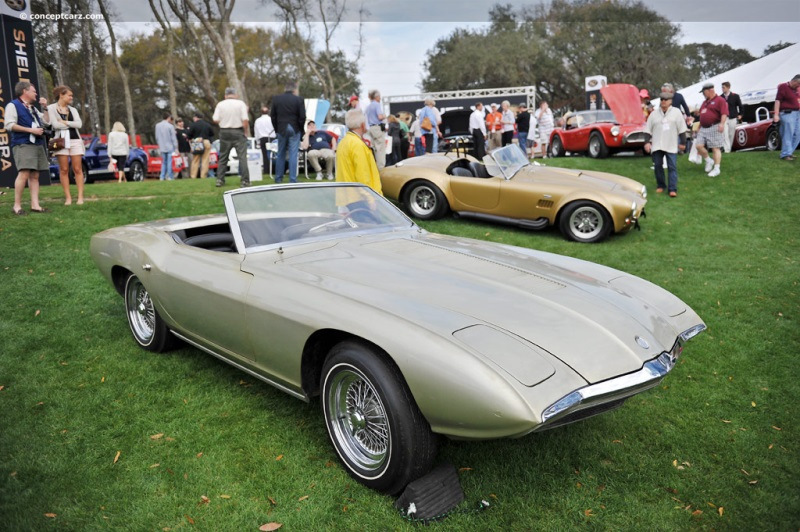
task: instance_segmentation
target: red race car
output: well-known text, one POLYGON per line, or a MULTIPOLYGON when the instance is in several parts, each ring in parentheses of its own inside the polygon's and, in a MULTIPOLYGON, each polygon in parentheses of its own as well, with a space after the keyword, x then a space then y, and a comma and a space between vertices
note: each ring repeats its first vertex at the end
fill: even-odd
POLYGON ((610 110, 603 109, 583 111, 568 115, 564 129, 555 129, 550 135, 550 152, 553 157, 565 156, 565 152, 587 153, 591 158, 604 158, 616 152, 638 150, 643 148, 646 138, 644 127, 646 122, 642 109, 638 90, 635 86, 627 84, 611 84, 601 89, 601 93, 610 110))
MULTIPOLYGON (((141 147, 146 151, 148 161, 147 166, 147 176, 160 176, 162 161, 161 153, 157 145, 145 145, 141 147)), ((187 164, 180 153, 172 153, 172 165, 173 173, 176 177, 187 164)))
POLYGON ((767 119, 748 124, 741 124, 736 127, 732 148, 733 151, 758 148, 765 148, 770 151, 779 150, 781 146, 781 140, 778 125, 773 123, 772 119, 767 119))

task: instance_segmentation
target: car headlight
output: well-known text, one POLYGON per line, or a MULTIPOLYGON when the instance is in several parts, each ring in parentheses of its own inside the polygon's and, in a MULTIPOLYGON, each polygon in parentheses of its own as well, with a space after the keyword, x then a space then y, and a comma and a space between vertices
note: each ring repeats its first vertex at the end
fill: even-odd
POLYGON ((610 131, 613 136, 618 136, 620 132, 620 130, 619 126, 612 126, 612 129, 611 127, 610 131))

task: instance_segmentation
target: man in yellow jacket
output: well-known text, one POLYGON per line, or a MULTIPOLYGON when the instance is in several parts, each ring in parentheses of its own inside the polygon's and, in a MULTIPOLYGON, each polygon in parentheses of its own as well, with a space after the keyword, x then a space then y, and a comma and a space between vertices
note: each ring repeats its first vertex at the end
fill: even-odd
MULTIPOLYGON (((382 191, 379 173, 372 150, 367 146, 362 137, 367 130, 366 117, 360 109, 352 109, 346 113, 345 121, 348 131, 338 145, 336 156, 336 182, 354 182, 366 184, 376 192, 382 195, 382 191)), ((356 205, 364 196, 347 189, 340 189, 337 195, 337 204, 341 206, 348 206, 350 210, 357 208, 369 208, 369 205, 356 205)))

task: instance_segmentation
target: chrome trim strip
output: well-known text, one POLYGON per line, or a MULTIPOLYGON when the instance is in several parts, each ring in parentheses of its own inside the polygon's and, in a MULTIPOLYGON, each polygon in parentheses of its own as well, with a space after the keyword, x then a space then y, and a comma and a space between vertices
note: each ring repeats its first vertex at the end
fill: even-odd
POLYGON ((311 402, 306 395, 295 392, 287 387, 261 375, 240 364, 225 357, 224 356, 189 339, 183 335, 173 330, 169 331, 175 336, 187 343, 250 375, 286 393, 306 402, 311 402))

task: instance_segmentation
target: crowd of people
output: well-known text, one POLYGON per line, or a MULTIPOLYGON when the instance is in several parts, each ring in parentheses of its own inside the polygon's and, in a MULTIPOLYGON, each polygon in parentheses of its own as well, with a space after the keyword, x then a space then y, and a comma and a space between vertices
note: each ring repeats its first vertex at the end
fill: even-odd
MULTIPOLYGON (((374 176, 387 164, 394 164, 406 158, 412 141, 415 155, 438 152, 443 117, 430 96, 409 124, 398 115, 386 115, 379 90, 371 90, 363 111, 357 95, 350 97, 345 118, 347 133, 342 137, 317 129, 315 123, 306 119, 305 105, 294 80, 285 85, 285 92, 273 97, 271 107, 264 105, 253 127, 266 170, 269 144, 276 139, 275 183, 281 183, 287 170, 290 183, 297 182, 300 149, 306 152, 307 159, 319 179, 364 181, 380 192, 380 181, 374 176), (367 150, 375 169, 366 164, 367 150), (387 137, 391 139, 391 151, 386 152, 387 137)), ((5 107, 5 127, 11 134, 11 148, 18 174, 15 183, 14 215, 25 215, 21 197, 26 186, 31 190, 30 212, 48 212, 39 202, 39 172, 50 170, 45 144, 57 161, 66 206, 73 203, 69 174, 72 170, 77 191, 76 205, 84 204, 84 144, 79 132, 83 124, 78 110, 73 106, 73 91, 66 85, 55 87, 51 105, 30 82, 22 81, 15 86, 15 99, 5 107)), ((687 150, 691 162, 702 164, 709 178, 721 175, 722 152, 732 150, 736 125, 742 120, 743 107, 740 97, 731 91, 730 82, 725 82, 719 95, 711 82, 702 85, 703 103, 691 113, 682 95, 668 82, 661 87, 658 108, 652 108, 647 90, 640 91, 649 140, 644 149, 652 155, 658 194, 666 190, 671 197, 677 197, 677 155, 687 150)), ((487 110, 481 101, 475 103, 468 122, 475 156, 480 159, 489 151, 512 143, 516 131, 519 146, 527 158, 536 156, 533 146, 539 146, 543 159, 548 156, 548 141, 557 123, 547 101, 541 100, 537 110, 530 112, 523 101, 514 113, 507 99, 487 110)), ((162 159, 160 180, 173 180, 172 153, 191 159, 190 167, 181 171, 192 178, 207 178, 214 128, 197 112, 188 128, 180 117, 174 123, 171 113, 167 112, 155 127, 155 136, 162 159)), ((246 155, 250 130, 248 108, 235 88, 229 87, 214 111, 212 119, 219 129, 219 161, 215 186, 223 187, 232 149, 246 155)), ((771 120, 780 126, 781 160, 795 161, 794 149, 800 142, 800 73, 778 87, 771 120)), ((124 170, 131 149, 125 127, 116 121, 106 140, 118 182, 127 181, 124 170)), ((239 164, 242 187, 251 185, 248 164, 239 164)))

